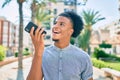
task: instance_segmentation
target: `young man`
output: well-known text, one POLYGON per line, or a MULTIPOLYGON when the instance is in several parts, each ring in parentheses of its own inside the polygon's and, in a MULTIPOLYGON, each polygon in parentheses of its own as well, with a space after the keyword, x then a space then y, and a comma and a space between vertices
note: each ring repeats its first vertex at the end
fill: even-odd
POLYGON ((27 80, 42 80, 44 76, 44 80, 93 80, 92 75, 93 77, 93 73, 92 64, 89 55, 85 52, 75 46, 71 45, 70 42, 70 38, 73 37, 77 37, 80 33, 83 28, 83 23, 81 17, 79 16, 75 13, 70 11, 71 12, 65 12, 58 15, 54 22, 54 24, 52 30, 52 38, 55 44, 48 47, 44 48, 44 34, 42 34, 43 30, 43 28, 41 31, 39 27, 35 32, 35 35, 33 35, 34 27, 30 32, 30 33, 35 50, 35 52, 32 64, 31 69, 27 78, 27 80))

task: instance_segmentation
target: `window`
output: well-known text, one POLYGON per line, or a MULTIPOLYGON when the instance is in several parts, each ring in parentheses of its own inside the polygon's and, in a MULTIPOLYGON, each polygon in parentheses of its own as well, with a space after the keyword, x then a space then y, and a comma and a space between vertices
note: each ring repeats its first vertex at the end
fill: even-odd
POLYGON ((55 16, 57 13, 57 9, 55 7, 54 12, 55 16))
POLYGON ((77 0, 65 0, 64 3, 66 5, 72 6, 75 5, 76 1, 77 0))

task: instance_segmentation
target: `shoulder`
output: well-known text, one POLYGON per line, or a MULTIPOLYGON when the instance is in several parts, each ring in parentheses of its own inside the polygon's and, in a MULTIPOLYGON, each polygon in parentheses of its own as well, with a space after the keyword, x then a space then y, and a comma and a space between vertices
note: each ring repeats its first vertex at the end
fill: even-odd
POLYGON ((74 54, 79 55, 77 56, 83 59, 88 58, 90 57, 87 52, 86 52, 80 48, 73 45, 71 45, 71 49, 70 49, 74 54))

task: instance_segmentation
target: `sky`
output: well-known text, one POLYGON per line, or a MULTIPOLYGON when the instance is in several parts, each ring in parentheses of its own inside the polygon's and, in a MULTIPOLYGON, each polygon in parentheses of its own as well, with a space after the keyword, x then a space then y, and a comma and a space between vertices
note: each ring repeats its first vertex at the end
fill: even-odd
MULTIPOLYGON (((88 3, 87 1, 86 6, 81 6, 77 7, 78 11, 78 14, 81 10, 86 9, 91 9, 97 11, 99 11, 99 15, 100 13, 101 17, 105 17, 105 20, 103 20, 99 22, 94 25, 93 26, 93 27, 97 27, 102 26, 105 24, 108 24, 113 21, 120 19, 120 12, 118 10, 119 5, 118 4, 118 0, 88 0, 88 3)), ((82 0, 78 0, 80 1, 82 0)))
MULTIPOLYGON (((78 11, 76 12, 80 13, 81 10, 86 9, 92 9, 96 11, 99 11, 99 14, 101 14, 101 17, 105 17, 106 19, 101 21, 94 25, 94 27, 100 26, 106 24, 107 24, 120 18, 120 12, 118 12, 118 0, 88 0, 88 1, 85 6, 79 5, 78 4, 77 9, 78 11)), ((18 15, 19 15, 18 12, 18 3, 17 5, 16 0, 12 0, 12 2, 4 7, 5 8, 1 8, 2 3, 3 5, 4 0, 0 0, 0 16, 2 16, 6 17, 6 19, 16 24, 17 24, 19 23, 18 18, 19 20, 18 15)), ((27 21, 28 20, 30 20, 30 13, 28 3, 24 3, 24 9, 23 9, 25 17, 24 19, 27 21)), ((78 2, 82 1, 83 0, 78 0, 78 2)))

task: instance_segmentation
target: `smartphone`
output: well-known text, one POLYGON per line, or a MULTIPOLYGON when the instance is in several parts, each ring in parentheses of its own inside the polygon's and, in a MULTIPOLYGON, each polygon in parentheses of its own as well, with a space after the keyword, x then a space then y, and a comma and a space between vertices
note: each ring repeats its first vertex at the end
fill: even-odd
MULTIPOLYGON (((32 27, 34 27, 34 31, 33 34, 35 34, 35 32, 38 27, 37 25, 32 22, 30 22, 26 25, 25 30, 26 32, 30 33, 32 27)), ((43 31, 42 34, 47 34, 47 32, 45 31, 43 31)))

